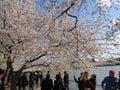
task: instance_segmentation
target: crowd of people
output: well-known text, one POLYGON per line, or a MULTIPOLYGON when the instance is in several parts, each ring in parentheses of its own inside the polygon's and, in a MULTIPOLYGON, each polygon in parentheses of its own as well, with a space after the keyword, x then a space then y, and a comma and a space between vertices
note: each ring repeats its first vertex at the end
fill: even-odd
POLYGON ((92 74, 90 78, 88 72, 84 71, 86 72, 81 72, 80 78, 79 76, 77 81, 77 79, 76 79, 74 75, 74 79, 77 84, 78 82, 78 86, 79 90, 96 90, 96 75, 94 74, 92 74))
MULTIPOLYGON (((58 72, 55 77, 55 80, 51 79, 50 75, 51 77, 49 70, 47 73, 45 76, 45 78, 42 72, 34 71, 36 72, 24 72, 21 74, 16 82, 17 84, 17 89, 20 90, 28 90, 27 88, 29 87, 29 90, 36 90, 35 89, 36 86, 38 88, 40 85, 41 90, 70 90, 69 87, 69 74, 65 71, 64 70, 64 75, 62 78, 61 72, 58 72)), ((97 75, 93 74, 92 73, 90 77, 89 74, 86 70, 85 72, 81 72, 79 77, 78 78, 77 80, 75 76, 74 75, 74 80, 78 85, 78 89, 81 90, 96 90, 97 83, 96 80, 96 76, 97 75)), ((120 73, 119 71, 119 76, 117 79, 115 76, 115 72, 114 70, 110 70, 109 72, 109 76, 106 76, 101 83, 101 86, 103 90, 120 90, 120 73)), ((0 69, 0 90, 5 90, 5 86, 2 82, 2 78, 4 75, 4 70, 0 69)))

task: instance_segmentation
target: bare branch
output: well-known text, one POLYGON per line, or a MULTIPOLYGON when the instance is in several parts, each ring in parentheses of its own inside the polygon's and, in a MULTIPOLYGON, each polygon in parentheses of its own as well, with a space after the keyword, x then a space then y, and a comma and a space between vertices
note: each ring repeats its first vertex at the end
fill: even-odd
POLYGON ((7 34, 7 35, 11 40, 11 41, 14 45, 15 43, 11 36, 9 35, 11 34, 7 34))
POLYGON ((71 7, 74 6, 75 2, 72 2, 70 6, 65 10, 58 16, 53 20, 55 20, 60 17, 64 14, 69 10, 70 10, 71 7))
POLYGON ((69 30, 71 31, 76 28, 78 20, 78 17, 70 14, 69 15, 67 11, 66 13, 67 15, 76 19, 75 22, 74 27, 69 30))
POLYGON ((3 54, 5 59, 6 59, 6 57, 5 52, 4 52, 0 50, 0 54, 1 52, 3 54))
POLYGON ((26 67, 23 69, 33 68, 31 67, 40 66, 38 67, 42 66, 45 67, 49 67, 51 63, 52 62, 48 63, 44 62, 44 63, 31 65, 30 67, 26 67))

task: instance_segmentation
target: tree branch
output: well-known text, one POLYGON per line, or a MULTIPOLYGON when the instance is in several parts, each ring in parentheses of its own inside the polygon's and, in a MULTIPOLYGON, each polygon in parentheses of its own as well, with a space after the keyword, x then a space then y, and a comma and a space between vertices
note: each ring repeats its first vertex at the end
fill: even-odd
POLYGON ((0 54, 1 52, 4 56, 5 59, 6 57, 6 56, 4 52, 2 51, 0 51, 0 54))
POLYGON ((1 40, 0 43, 5 50, 5 51, 9 52, 8 46, 3 44, 3 42, 1 40))
POLYGON ((75 3, 73 1, 70 6, 65 10, 58 16, 53 20, 55 20, 60 17, 68 11, 75 3))
POLYGON ((71 31, 76 28, 77 25, 78 17, 70 14, 69 15, 67 11, 66 13, 67 15, 76 19, 74 27, 69 30, 71 31))
POLYGON ((45 62, 41 64, 36 64, 29 67, 25 67, 24 69, 33 68, 31 67, 40 66, 49 67, 49 66, 51 63, 52 62, 48 63, 45 62))
POLYGON ((33 62, 46 55, 47 55, 47 52, 44 53, 38 56, 33 58, 33 59, 30 60, 25 62, 21 68, 20 70, 22 71, 22 70, 27 68, 27 66, 26 68, 27 64, 33 63, 33 62))
POLYGON ((11 40, 11 41, 14 45, 15 43, 11 36, 9 35, 11 34, 7 34, 7 35, 11 40))
POLYGON ((33 58, 33 59, 30 60, 25 63, 31 63, 35 61, 44 56, 48 54, 45 52, 45 53, 33 58))

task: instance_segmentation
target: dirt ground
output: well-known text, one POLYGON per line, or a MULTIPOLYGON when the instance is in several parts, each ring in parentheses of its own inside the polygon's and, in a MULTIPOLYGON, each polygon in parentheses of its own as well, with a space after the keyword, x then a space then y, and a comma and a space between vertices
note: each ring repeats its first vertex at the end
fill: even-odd
MULTIPOLYGON (((33 89, 35 90, 41 90, 39 86, 38 88, 33 89)), ((10 88, 6 88, 6 90, 10 90, 10 88)), ((31 90, 28 88, 27 86, 27 90, 31 90)))

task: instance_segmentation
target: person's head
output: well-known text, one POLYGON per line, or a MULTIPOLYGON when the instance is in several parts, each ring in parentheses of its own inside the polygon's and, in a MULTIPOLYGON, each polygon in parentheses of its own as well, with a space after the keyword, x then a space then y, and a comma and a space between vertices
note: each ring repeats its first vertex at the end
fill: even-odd
POLYGON ((80 74, 81 76, 84 75, 84 72, 81 72, 80 74))
POLYGON ((58 75, 61 76, 61 72, 58 72, 58 75))
POLYGON ((60 75, 57 74, 55 78, 57 79, 55 80, 60 80, 61 79, 60 75))
POLYGON ((82 78, 84 76, 84 72, 81 72, 80 75, 82 78))
POLYGON ((93 74, 91 75, 91 79, 96 80, 96 76, 97 75, 93 74))
POLYGON ((88 77, 88 75, 89 75, 87 71, 86 71, 83 73, 85 74, 83 75, 88 77))
POLYGON ((109 72, 109 76, 114 76, 115 75, 115 71, 114 70, 110 70, 109 72))
POLYGON ((88 75, 89 75, 87 71, 85 71, 84 74, 84 80, 87 80, 88 79, 88 75))
POLYGON ((65 74, 68 72, 64 71, 64 75, 65 74))
POLYGON ((50 72, 51 71, 47 71, 48 75, 50 72))

